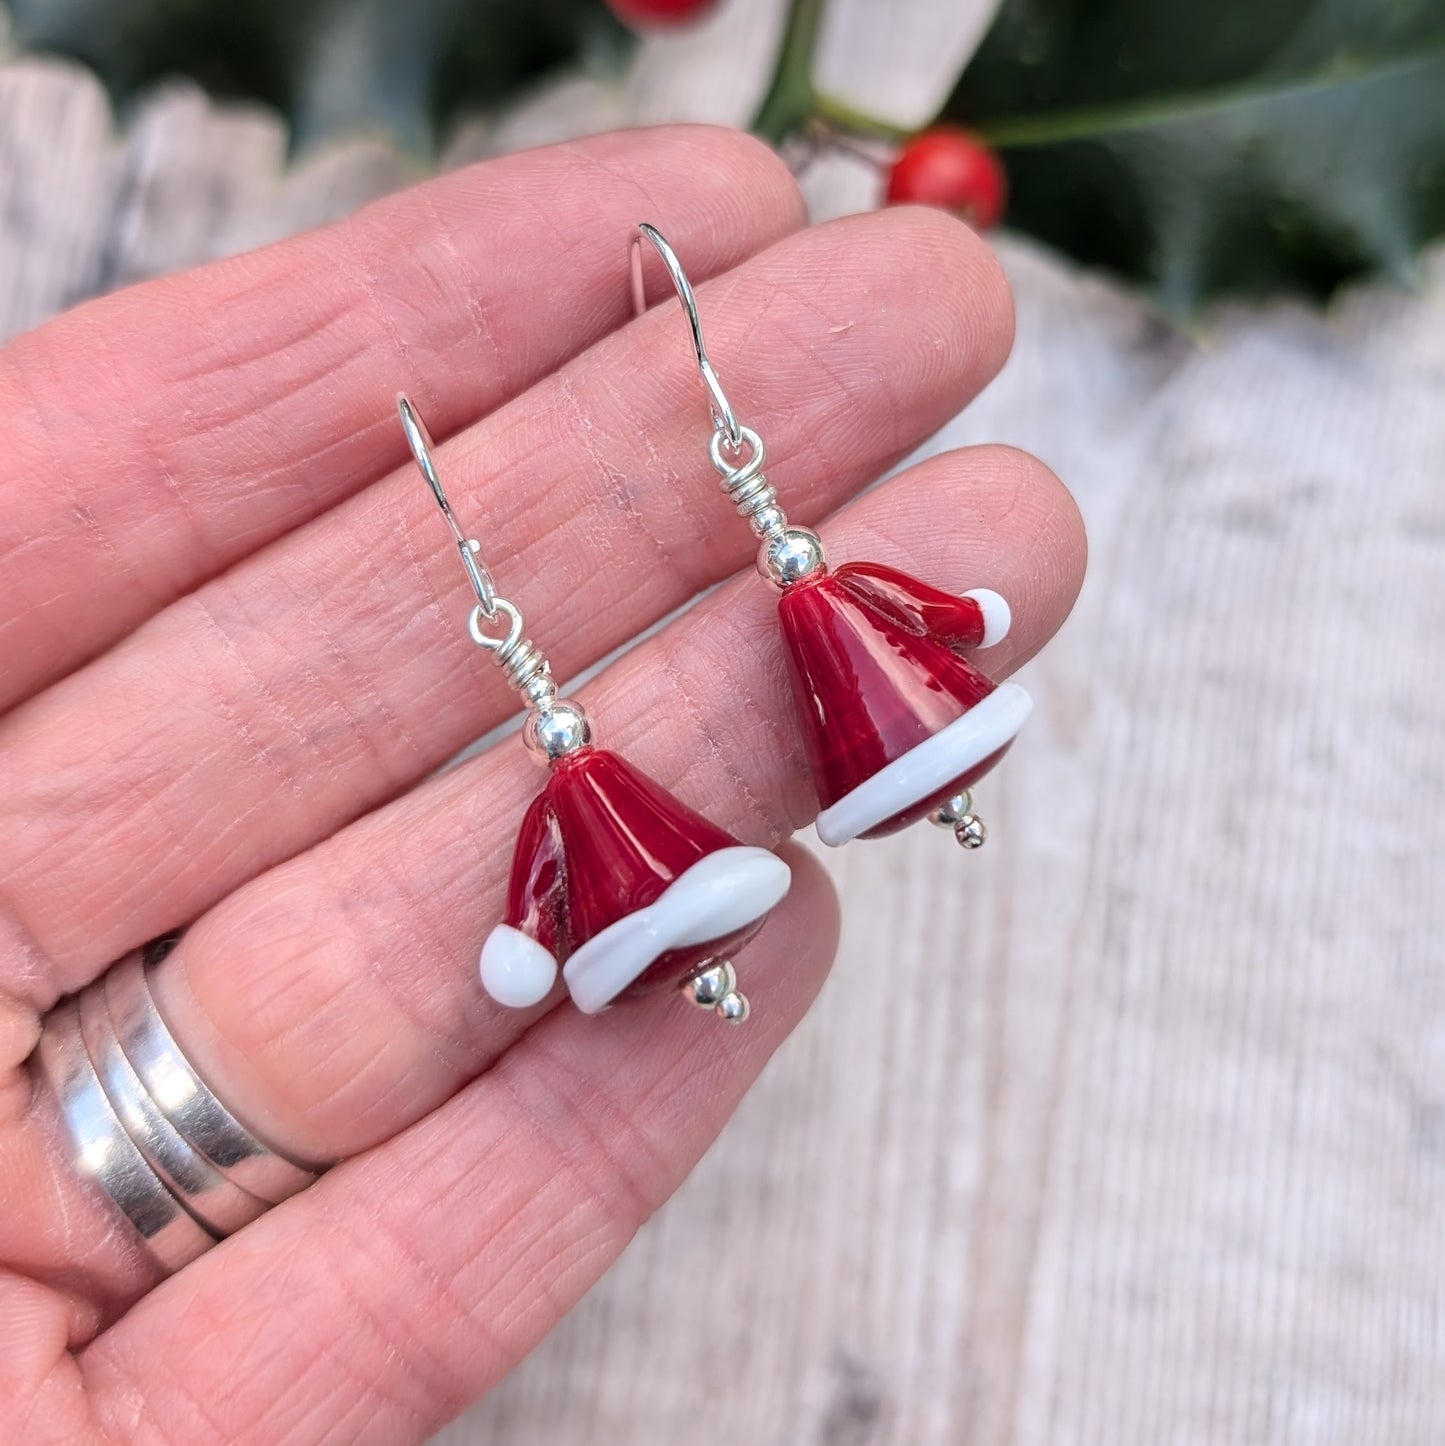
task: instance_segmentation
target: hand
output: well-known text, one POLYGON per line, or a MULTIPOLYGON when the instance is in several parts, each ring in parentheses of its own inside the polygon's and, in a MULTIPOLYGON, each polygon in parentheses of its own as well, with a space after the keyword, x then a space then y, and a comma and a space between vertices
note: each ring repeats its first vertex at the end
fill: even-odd
POLYGON ((821 870, 793 848, 794 890, 738 964, 755 1011, 743 1030, 655 999, 587 1019, 569 1008, 516 1015, 489 1005, 474 976, 478 944, 499 915, 514 831, 540 776, 513 739, 438 777, 435 768, 518 706, 464 632, 469 596, 449 537, 407 457, 392 399, 405 387, 441 439, 449 490, 563 678, 583 668, 711 584, 743 573, 603 671, 580 695, 606 743, 746 841, 774 844, 810 821, 816 806, 799 760, 771 591, 751 572, 751 535, 730 516, 706 457, 706 407, 674 301, 630 322, 625 243, 633 221, 658 220, 698 281, 712 349, 731 393, 769 445, 770 474, 798 522, 823 519, 834 555, 892 563, 954 590, 983 583, 1008 593, 1016 625, 990 666, 1005 673, 1039 649, 1067 613, 1081 577, 1084 544, 1074 504, 1041 463, 1000 446, 951 452, 855 496, 974 396, 1002 364, 1011 340, 1011 301, 998 264, 974 234, 938 213, 902 209, 805 230, 800 199, 781 163, 749 138, 701 128, 621 134, 503 159, 415 188, 324 231, 85 305, 0 351, 0 557, 0 1189, 0 1373, 8 1427, 23 1441, 418 1441, 506 1373, 585 1291, 686 1174, 819 987, 835 945, 836 906, 821 870), (207 1082, 259 1132, 304 1157, 345 1162, 163 1283, 128 1225, 73 1170, 24 1067, 44 1012, 150 936, 196 920, 155 981, 160 1008, 207 1082))

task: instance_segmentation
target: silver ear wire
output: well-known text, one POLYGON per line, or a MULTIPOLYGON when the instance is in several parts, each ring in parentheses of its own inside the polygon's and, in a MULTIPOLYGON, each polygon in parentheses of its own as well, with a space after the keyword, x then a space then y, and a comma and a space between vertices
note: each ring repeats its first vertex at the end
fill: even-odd
POLYGON ((522 727, 523 742, 537 760, 548 764, 591 742, 590 724, 580 706, 558 698, 549 663, 544 654, 525 635, 525 624, 520 607, 498 594, 489 569, 480 557, 480 541, 466 536, 452 510, 436 466, 432 438, 415 407, 404 394, 398 394, 397 403, 401 423, 414 458, 453 534, 465 571, 478 600, 469 617, 468 632, 475 643, 489 653, 505 673, 510 686, 527 702, 530 711, 522 727), (484 624, 495 624, 500 616, 508 623, 505 632, 491 632, 484 624))
POLYGON ((455 538, 464 567, 471 582, 484 616, 489 621, 495 620, 497 597, 495 587, 489 571, 479 558, 480 542, 465 536, 453 512, 436 468, 433 452, 434 445, 428 429, 406 394, 399 394, 397 400, 398 410, 402 426, 417 465, 434 496, 455 538))
POLYGON ((630 240, 630 265, 634 313, 640 315, 646 310, 642 244, 644 239, 650 242, 661 257, 675 288, 689 324, 697 366, 708 391, 715 429, 726 437, 730 450, 738 452, 743 446, 743 432, 733 408, 709 359, 693 288, 673 248, 655 227, 645 222, 636 224, 630 240))
POLYGON ((822 540, 810 529, 790 526, 774 489, 763 472, 764 448, 759 433, 740 424, 708 355, 695 294, 681 262, 665 237, 651 223, 637 223, 629 239, 629 260, 633 308, 638 316, 646 310, 642 242, 649 241, 662 259, 687 318, 697 367, 709 395, 714 432, 709 445, 710 460, 722 479, 722 488, 761 541, 756 566, 761 574, 782 590, 826 569, 822 540))

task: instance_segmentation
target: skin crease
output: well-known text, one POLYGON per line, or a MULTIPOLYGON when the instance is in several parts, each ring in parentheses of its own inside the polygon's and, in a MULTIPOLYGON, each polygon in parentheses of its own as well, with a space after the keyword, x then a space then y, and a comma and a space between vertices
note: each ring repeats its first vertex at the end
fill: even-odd
POLYGON ((587 1019, 551 999, 524 1014, 499 1011, 479 991, 475 954, 500 913, 512 838, 540 775, 511 741, 436 775, 458 747, 515 711, 515 701, 465 637, 466 584, 429 495, 409 468, 392 398, 404 386, 434 427, 452 500, 564 678, 717 581, 723 587, 607 668, 579 694, 602 741, 747 843, 777 844, 817 811, 792 721, 772 592, 749 568, 754 541, 721 500, 706 454, 706 411, 675 302, 629 323, 624 245, 632 221, 657 220, 694 274, 713 352, 736 404, 769 443, 769 472, 796 522, 822 524, 832 555, 896 565, 949 590, 996 587, 1014 607, 1013 633, 979 661, 997 678, 1032 656, 1066 617, 1081 579, 1085 544, 1074 503, 1042 464, 1001 446, 942 455, 850 500, 975 395, 1008 354, 1012 305, 998 264, 970 231, 942 214, 905 209, 802 231, 801 203, 782 165, 752 139, 705 128, 616 135, 491 162, 392 198, 336 227, 82 307, 0 350, 0 403, 18 420, 0 472, 0 963, 0 1407, 23 1441, 418 1442, 506 1373, 588 1287, 682 1179, 820 986, 836 942, 836 902, 816 863, 790 848, 794 890, 736 962, 755 1015, 735 1031, 663 997, 587 1019), (195 918, 156 992, 186 1052, 236 1110, 300 1152, 347 1162, 162 1285, 125 1224, 70 1171, 49 1106, 23 1069, 42 1011, 148 935, 195 918))

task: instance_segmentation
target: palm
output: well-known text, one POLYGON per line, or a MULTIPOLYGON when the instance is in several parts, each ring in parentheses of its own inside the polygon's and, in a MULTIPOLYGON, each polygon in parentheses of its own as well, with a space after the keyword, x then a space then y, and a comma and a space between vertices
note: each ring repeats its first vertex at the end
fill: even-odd
MULTIPOLYGON (((407 387, 447 445, 449 483, 563 676, 582 668, 749 561, 747 529, 730 525, 705 454, 705 411, 674 310, 629 324, 624 241, 640 216, 661 220, 705 289, 713 350, 775 461, 770 470, 799 521, 844 509, 827 527, 839 555, 878 557, 960 588, 981 573, 1017 600, 1006 667, 1036 651, 1068 610, 1083 564, 1076 512, 1044 467, 1006 449, 975 449, 923 463, 857 502, 849 499, 965 403, 1002 363, 1010 336, 1008 291, 986 250, 958 224, 907 211, 802 231, 798 196, 781 166, 751 141, 717 131, 673 130, 615 136, 495 162, 392 198, 338 227, 86 306, 0 351, 3 598, 0 666, 0 1180, 0 1378, 29 1440, 417 1440, 504 1374, 587 1288, 688 1170, 817 988, 834 949, 834 902, 820 871, 795 854, 795 890, 745 958, 755 1019, 739 1032, 652 1003, 587 1020, 568 1010, 504 1014, 478 994, 474 946, 498 915, 512 836, 537 776, 519 749, 502 746, 437 777, 432 770, 516 707, 465 640, 466 586, 394 421, 393 394, 407 387), (298 1154, 347 1162, 162 1285, 134 1238, 73 1174, 23 1066, 44 1011, 149 936, 198 920, 156 981, 162 1007, 201 1072, 243 1117, 298 1154)), ((582 695, 607 742, 746 841, 774 843, 812 818, 813 796, 795 758, 769 590, 740 577, 607 668, 582 695)))

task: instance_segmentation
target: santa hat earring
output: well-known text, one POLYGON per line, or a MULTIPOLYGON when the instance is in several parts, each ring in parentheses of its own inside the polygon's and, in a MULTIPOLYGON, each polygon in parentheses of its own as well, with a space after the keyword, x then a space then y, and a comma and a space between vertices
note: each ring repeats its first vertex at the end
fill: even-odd
POLYGON ((560 970, 574 1003, 583 1013, 598 1013, 620 995, 680 984, 692 1000, 734 1023, 746 1019, 749 1007, 726 955, 751 937, 789 888, 789 867, 767 849, 744 846, 613 753, 592 746, 589 722, 579 705, 559 698, 546 658, 525 635, 522 612, 497 592, 476 540, 467 538, 457 523, 437 473, 430 436, 410 401, 398 398, 399 415, 413 454, 451 529, 476 599, 468 624, 470 636, 504 671, 510 685, 529 705, 521 736, 531 756, 548 769, 547 781, 523 818, 510 876, 505 919, 485 940, 479 964, 482 985, 502 1005, 526 1009, 550 994, 560 970))
POLYGON ((638 315, 645 309, 642 242, 649 242, 661 256, 686 313, 698 367, 709 395, 714 430, 708 450, 725 492, 761 540, 757 569, 780 590, 779 612, 801 726, 820 803, 817 833, 829 845, 885 835, 926 816, 951 829, 964 848, 982 845, 987 833, 973 810, 970 788, 1001 759, 1030 713, 1032 700, 1018 684, 995 685, 962 654, 1000 642, 1010 628, 1010 607, 997 592, 978 588, 956 597, 886 566, 851 562, 829 572, 819 535, 808 529, 790 526, 764 473, 764 445, 756 432, 740 424, 708 357, 694 293, 674 250, 654 226, 638 225, 629 243, 633 300, 638 315))

